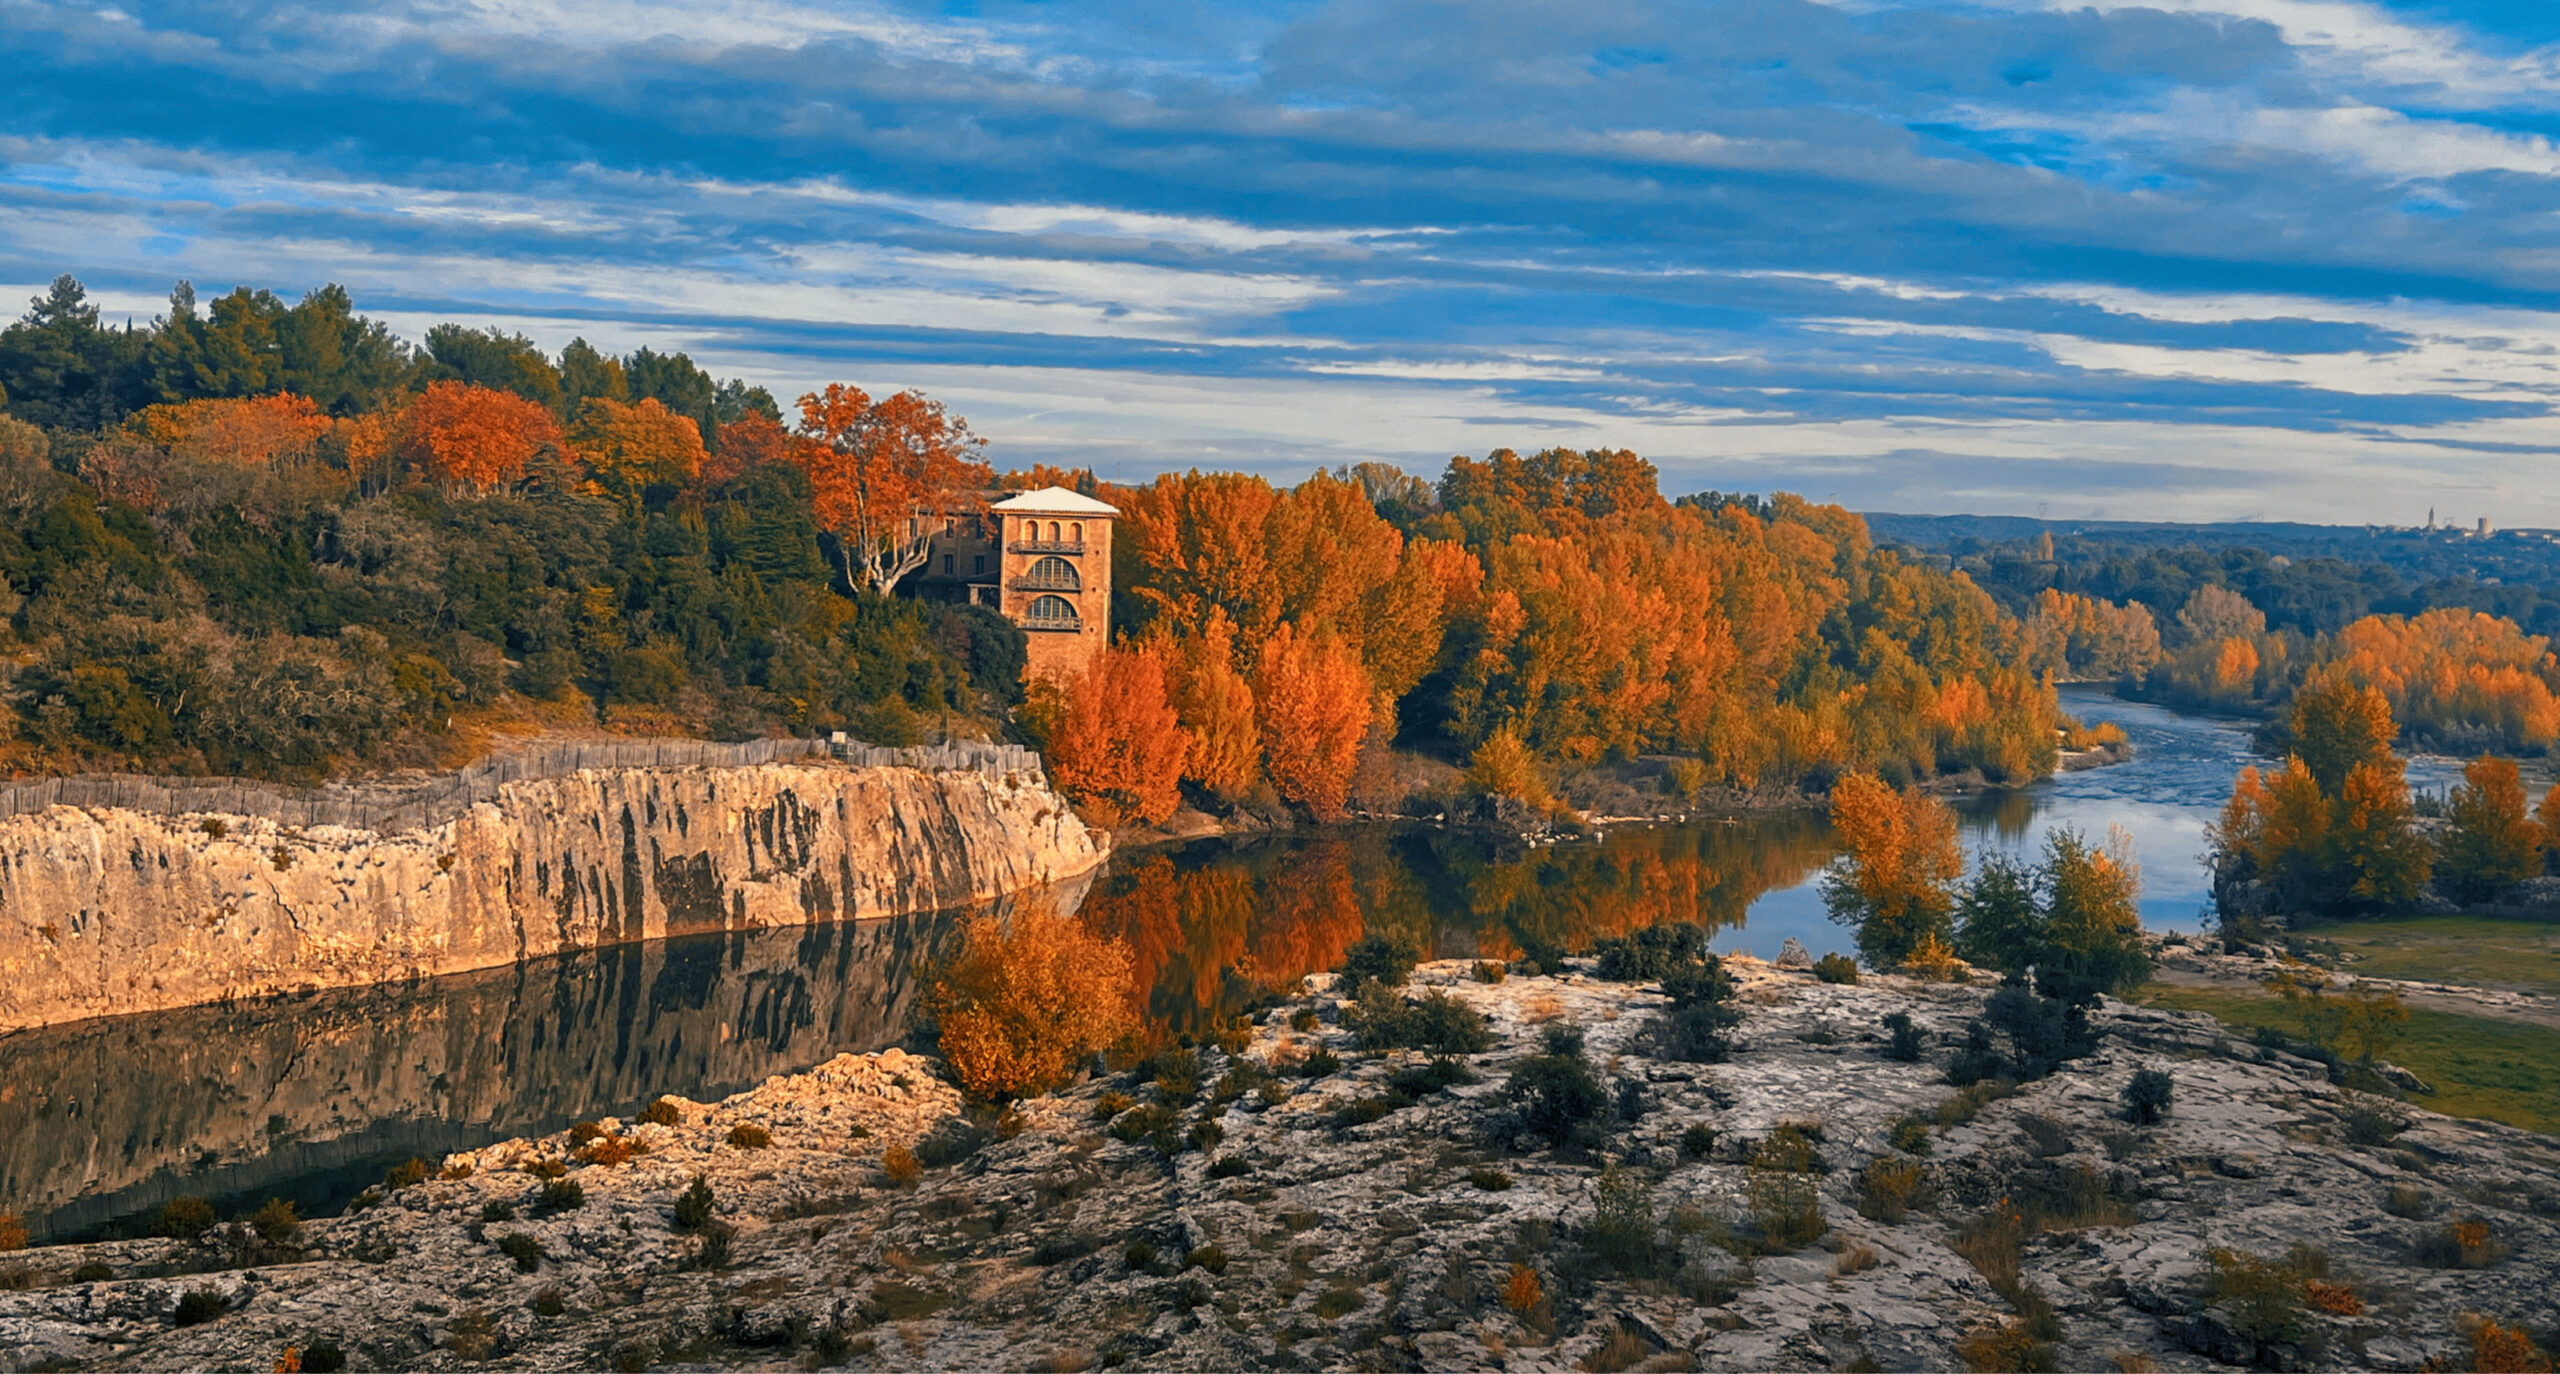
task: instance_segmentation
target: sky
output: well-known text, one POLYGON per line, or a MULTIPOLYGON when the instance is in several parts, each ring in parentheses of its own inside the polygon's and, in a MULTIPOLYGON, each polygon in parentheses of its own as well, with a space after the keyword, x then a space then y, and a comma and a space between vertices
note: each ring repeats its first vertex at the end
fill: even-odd
POLYGON ((1631 447, 1661 466, 1665 490, 1788 490, 1862 509, 2124 519, 2560 522, 2560 5, 2543 0, 2113 0, 1332 3, 801 3, 797 0, 79 4, 0 0, 0 301, 72 272, 118 317, 163 314, 172 282, 299 293, 333 280, 411 339, 447 319, 608 347, 676 349, 789 397, 829 381, 928 391, 971 420, 1000 466, 1085 465, 1123 481, 1174 468, 1245 468, 1290 481, 1318 467, 1375 459, 1434 476, 1453 453, 1631 447))

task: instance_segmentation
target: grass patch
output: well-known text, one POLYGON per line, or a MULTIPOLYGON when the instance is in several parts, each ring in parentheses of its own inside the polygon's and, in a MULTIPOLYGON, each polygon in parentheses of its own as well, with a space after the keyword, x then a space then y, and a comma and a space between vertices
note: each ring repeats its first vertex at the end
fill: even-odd
POLYGON ((2348 967, 2361 976, 2479 985, 2560 994, 2560 924, 2477 916, 2374 919, 2304 926, 2296 933, 2337 945, 2359 957, 2348 967))
MULTIPOLYGON (((2560 1133, 2560 1032, 2509 1021, 2411 1007, 2402 1035, 2384 1056, 2412 1070, 2436 1089, 2417 1099, 2427 1109, 2451 1116, 2487 1119, 2542 1133, 2560 1133)), ((2244 1031, 2266 1028, 2299 1038, 2307 1031, 2293 1010, 2273 995, 2153 985, 2137 995, 2142 1004, 2173 1010, 2203 1012, 2244 1031)))

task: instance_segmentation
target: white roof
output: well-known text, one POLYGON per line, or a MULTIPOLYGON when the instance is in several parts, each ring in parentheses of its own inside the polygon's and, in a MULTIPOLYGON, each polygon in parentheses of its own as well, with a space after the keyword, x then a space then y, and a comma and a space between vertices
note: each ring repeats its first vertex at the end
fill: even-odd
POLYGON ((1061 487, 1051 486, 1041 489, 1020 493, 994 503, 990 509, 996 512, 1112 516, 1119 514, 1115 507, 1061 487))

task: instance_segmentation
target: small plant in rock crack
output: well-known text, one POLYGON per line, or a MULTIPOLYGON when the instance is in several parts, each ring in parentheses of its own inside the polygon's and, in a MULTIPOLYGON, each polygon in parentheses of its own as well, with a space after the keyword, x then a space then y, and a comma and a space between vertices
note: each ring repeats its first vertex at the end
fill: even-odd
POLYGON ((1896 1011, 1882 1017, 1882 1025, 1889 1035, 1884 1053, 1887 1058, 1899 1062, 1918 1062, 1923 1056, 1924 1036, 1908 1013, 1896 1011))
POLYGON ((536 1238, 524 1232, 513 1232, 499 1238, 497 1248, 513 1261, 518 1272, 531 1274, 537 1271, 545 1255, 544 1248, 536 1238))
POLYGON ((536 1209, 539 1213, 550 1214, 579 1209, 585 1201, 583 1188, 576 1180, 556 1179, 544 1183, 537 1198, 536 1209))
POLYGON ((1584 1126, 1595 1121, 1612 1108, 1611 1098, 1583 1054, 1584 1034, 1576 1027, 1558 1025, 1548 1027, 1542 1037, 1543 1052, 1519 1061, 1504 1088, 1526 1130, 1556 1146, 1563 1146, 1584 1126))
POLYGON ((1684 1128, 1680 1138, 1679 1149, 1682 1156, 1692 1159, 1703 1159, 1712 1155, 1718 1140, 1718 1131, 1713 1125, 1703 1122, 1694 1122, 1684 1128))
POLYGON ((202 1324, 224 1315, 230 1307, 230 1298, 219 1290, 207 1286, 190 1290, 181 1296, 173 1311, 173 1325, 183 1328, 202 1324))
POLYGON ((714 1208, 714 1197, 705 1177, 697 1174, 688 1186, 679 1196, 673 1208, 672 1221, 677 1230, 697 1231, 712 1219, 714 1208))

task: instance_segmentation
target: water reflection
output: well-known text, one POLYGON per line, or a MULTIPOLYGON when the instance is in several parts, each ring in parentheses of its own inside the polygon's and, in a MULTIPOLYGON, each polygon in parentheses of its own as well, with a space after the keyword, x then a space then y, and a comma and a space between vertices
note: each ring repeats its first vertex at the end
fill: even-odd
POLYGON ((272 1193, 293 1198, 308 1215, 331 1212, 390 1163, 560 1128, 581 1117, 632 1112, 663 1092, 711 1098, 904 1034, 920 971, 944 951, 954 923, 945 916, 704 936, 617 947, 413 984, 100 1020, 0 1039, 0 1212, 22 1212, 40 1235, 77 1233, 152 1209, 179 1193, 257 1201, 272 1193))

